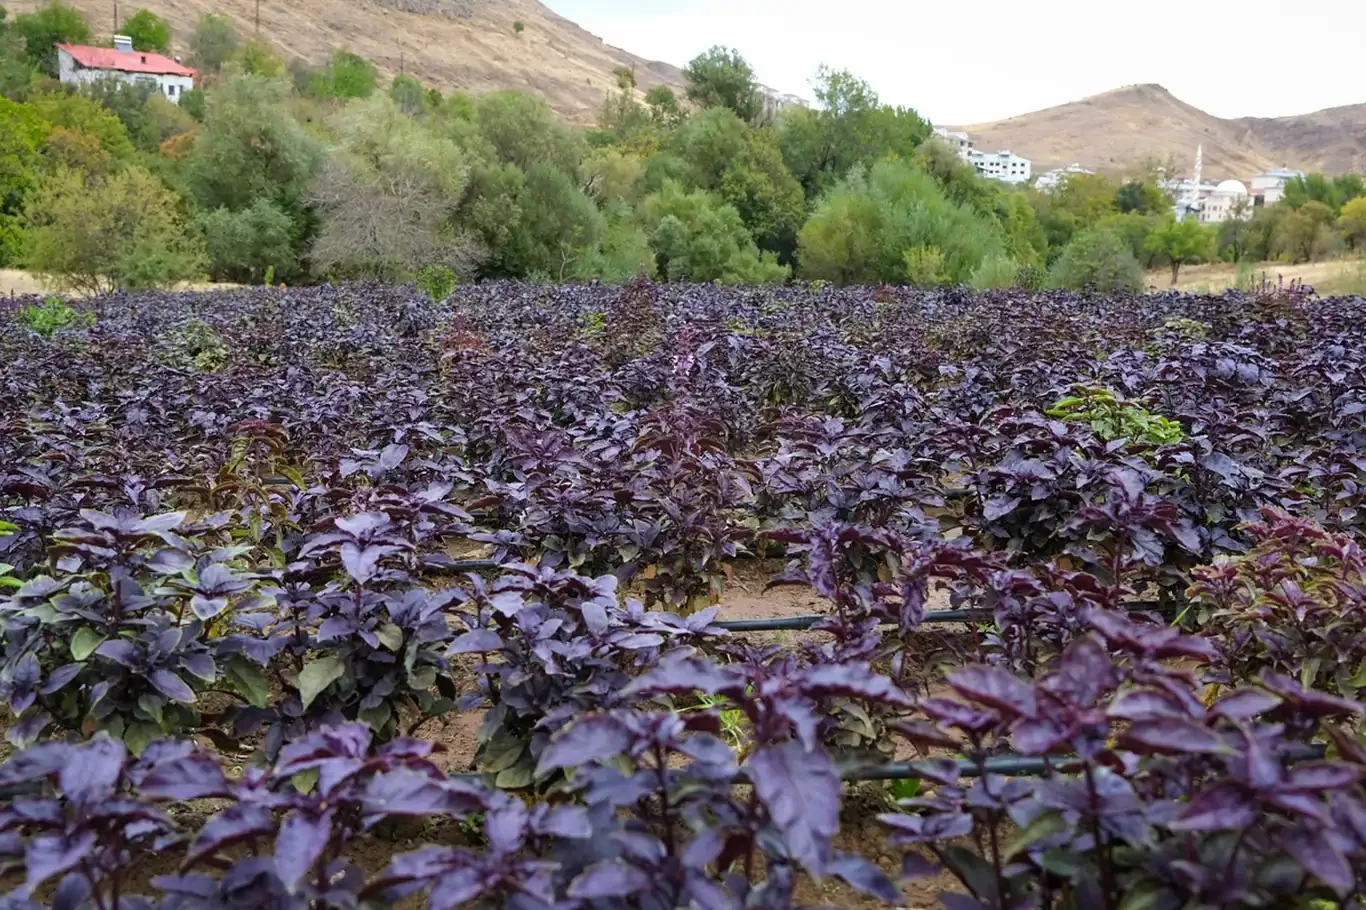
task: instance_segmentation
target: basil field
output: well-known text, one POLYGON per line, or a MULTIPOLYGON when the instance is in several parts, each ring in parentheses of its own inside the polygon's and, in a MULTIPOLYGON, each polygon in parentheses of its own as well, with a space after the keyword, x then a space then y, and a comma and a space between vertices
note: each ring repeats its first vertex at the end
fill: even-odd
POLYGON ((0 785, 0 907, 110 910, 268 908, 932 908, 952 910, 1179 910, 1183 908, 1362 908, 1366 896, 1366 303, 1290 286, 1215 297, 776 286, 753 289, 637 282, 623 286, 484 283, 434 297, 408 284, 124 294, 73 302, 16 299, 0 308, 0 694, 8 743, 0 785))

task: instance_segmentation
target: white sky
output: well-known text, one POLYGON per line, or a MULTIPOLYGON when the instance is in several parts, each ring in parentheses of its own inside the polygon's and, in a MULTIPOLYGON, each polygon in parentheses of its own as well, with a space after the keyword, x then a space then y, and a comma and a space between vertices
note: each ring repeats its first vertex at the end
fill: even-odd
POLYGON ((736 47, 754 67, 761 83, 811 98, 810 80, 819 63, 850 70, 871 84, 885 102, 911 106, 938 124, 971 124, 1026 113, 1129 84, 1159 83, 1183 100, 1221 117, 1282 116, 1366 101, 1366 0, 1044 0, 1032 3, 999 0, 616 0, 544 0, 552 9, 610 42, 640 56, 681 65, 715 43, 736 47))

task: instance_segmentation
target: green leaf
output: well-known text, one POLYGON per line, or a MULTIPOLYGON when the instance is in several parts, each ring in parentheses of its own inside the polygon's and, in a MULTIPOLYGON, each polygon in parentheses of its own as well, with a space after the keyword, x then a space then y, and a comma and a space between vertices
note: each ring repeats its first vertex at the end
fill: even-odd
POLYGON ((1089 873, 1092 867, 1083 855, 1069 850, 1059 848, 1044 851, 1039 859, 1039 863, 1046 871, 1063 878, 1074 881, 1084 873, 1089 873))
POLYGON ((402 647, 403 641, 403 632, 401 628, 393 623, 388 623, 379 629, 377 635, 383 645, 388 649, 396 652, 402 647))
POLYGON ((225 669, 228 681, 237 691, 245 697, 250 705, 257 708, 266 708, 269 704, 268 682, 262 670, 251 662, 238 658, 230 662, 225 669))
POLYGON ((342 677, 345 671, 341 658, 335 655, 329 655, 310 662, 299 674, 296 683, 299 691, 303 709, 307 710, 317 696, 331 684, 342 677))
POLYGON ((156 695, 144 694, 138 698, 138 707, 160 728, 164 723, 163 711, 164 705, 164 700, 156 695))
POLYGON ((159 726, 151 723, 140 721, 136 721, 128 725, 122 736, 123 741, 131 753, 139 756, 149 744, 162 736, 162 732, 159 726))
POLYGON ((424 667, 410 673, 408 676, 409 685, 416 690, 425 690, 429 689, 436 684, 437 677, 435 668, 431 667, 424 667))
POLYGON ((312 768, 300 772, 296 774, 291 778, 291 782, 297 791, 303 794, 308 794, 313 790, 320 776, 320 770, 316 768, 312 768))
POLYGON ((1142 883, 1128 891, 1120 905, 1119 910, 1154 910, 1162 905, 1162 893, 1157 886, 1150 883, 1142 883))
POLYGON ((529 755, 515 765, 498 773, 494 782, 498 788, 511 790, 527 788, 534 782, 534 768, 529 755))
POLYGON ((498 773, 515 765, 522 755, 527 743, 500 728, 478 751, 477 760, 481 771, 488 773, 498 773))
POLYGON ((1302 667, 1301 676, 1301 685, 1305 688, 1313 688, 1321 665, 1321 658, 1317 657, 1307 659, 1302 667))
POLYGON ((1355 673, 1348 681, 1348 685, 1354 688, 1361 688, 1366 687, 1366 661, 1363 661, 1357 668, 1355 673))
POLYGON ((1025 851, 1033 844, 1066 830, 1069 826, 1059 813, 1050 812, 1041 815, 1034 819, 1015 839, 1008 848, 1006 852, 1006 858, 1012 858, 1025 851))
POLYGON ((377 707, 358 710, 357 715, 358 719, 372 728, 376 732, 380 732, 392 717, 392 709, 388 702, 381 702, 377 707))
POLYGON ((89 627, 80 627, 71 638, 70 649, 73 659, 78 662, 86 661, 102 643, 105 639, 89 627))

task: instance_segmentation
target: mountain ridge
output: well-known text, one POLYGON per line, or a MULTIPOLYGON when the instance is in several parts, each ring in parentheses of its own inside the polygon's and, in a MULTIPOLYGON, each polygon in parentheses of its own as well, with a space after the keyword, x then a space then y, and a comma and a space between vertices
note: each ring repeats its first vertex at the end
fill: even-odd
MULTIPOLYGON (((617 90, 616 67, 633 68, 640 92, 662 83, 682 90, 683 71, 672 64, 645 59, 613 46, 534 0, 259 0, 261 35, 285 60, 298 59, 315 66, 324 63, 335 49, 346 48, 372 61, 387 78, 405 70, 432 87, 476 92, 513 88, 541 95, 560 115, 581 125, 595 122, 605 96, 617 90), (520 35, 513 28, 518 21, 524 25, 520 35)), ((174 53, 185 55, 194 25, 200 13, 218 13, 230 18, 244 39, 254 32, 256 0, 138 0, 126 8, 145 7, 172 24, 174 53)), ((65 0, 86 17, 97 36, 108 36, 116 29, 108 0, 65 0)))
POLYGON ((978 148, 988 151, 1008 149, 1033 161, 1035 173, 1074 162, 1110 174, 1124 174, 1150 159, 1174 159, 1179 168, 1188 168, 1198 145, 1204 145, 1205 172, 1212 177, 1245 179, 1272 168, 1288 167, 1336 175, 1349 172, 1366 172, 1366 104, 1341 106, 1290 117, 1221 119, 1183 101, 1157 83, 1125 86, 1075 101, 997 121, 958 127, 972 136, 978 148))

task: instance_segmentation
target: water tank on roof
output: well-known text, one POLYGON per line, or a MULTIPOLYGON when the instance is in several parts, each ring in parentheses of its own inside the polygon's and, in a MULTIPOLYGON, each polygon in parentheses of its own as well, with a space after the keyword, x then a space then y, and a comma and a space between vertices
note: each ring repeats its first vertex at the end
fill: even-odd
POLYGON ((1242 182, 1234 179, 1230 179, 1223 181, 1216 186, 1214 192, 1221 195, 1242 196, 1248 196, 1248 189, 1242 182))

